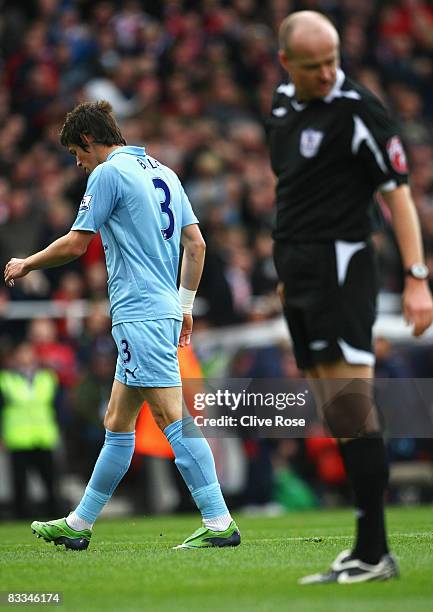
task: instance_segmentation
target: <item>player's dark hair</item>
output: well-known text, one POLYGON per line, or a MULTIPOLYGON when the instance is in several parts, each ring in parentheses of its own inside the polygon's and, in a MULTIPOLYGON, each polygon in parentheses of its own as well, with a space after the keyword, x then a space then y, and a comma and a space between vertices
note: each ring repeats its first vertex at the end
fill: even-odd
POLYGON ((120 145, 126 145, 126 141, 123 137, 114 116, 110 103, 104 100, 94 102, 81 103, 70 112, 66 116, 65 122, 60 132, 60 141, 63 146, 67 147, 71 145, 76 145, 87 151, 89 147, 82 138, 82 134, 93 137, 95 143, 107 146, 120 145))

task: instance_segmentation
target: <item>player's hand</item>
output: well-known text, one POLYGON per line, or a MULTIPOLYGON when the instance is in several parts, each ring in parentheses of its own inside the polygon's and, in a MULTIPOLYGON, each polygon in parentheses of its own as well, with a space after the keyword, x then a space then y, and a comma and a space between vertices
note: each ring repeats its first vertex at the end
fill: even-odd
POLYGON ((192 315, 187 314, 183 314, 183 321, 179 341, 179 347, 184 347, 190 344, 191 337, 193 325, 193 320, 192 315))
POLYGON ((25 263, 25 259, 12 258, 5 266, 4 274, 5 284, 9 287, 14 287, 14 279, 20 278, 24 276, 30 271, 26 269, 25 263))
POLYGON ((431 293, 426 282, 408 278, 405 287, 403 294, 403 312, 406 322, 413 325, 413 330, 412 334, 419 337, 431 324, 433 320, 433 302, 431 293))

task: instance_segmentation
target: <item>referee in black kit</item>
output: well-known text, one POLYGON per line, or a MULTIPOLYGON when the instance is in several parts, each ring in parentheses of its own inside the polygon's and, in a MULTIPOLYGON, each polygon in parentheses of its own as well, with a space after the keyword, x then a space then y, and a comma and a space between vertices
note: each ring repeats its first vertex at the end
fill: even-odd
POLYGON ((339 67, 339 38, 334 26, 324 15, 311 11, 302 11, 289 15, 281 24, 279 34, 279 59, 291 80, 275 90, 269 125, 269 142, 272 167, 277 177, 275 241, 274 256, 280 282, 279 291, 293 342, 297 363, 311 382, 316 399, 334 436, 338 438, 347 473, 353 488, 357 510, 357 533, 353 549, 341 552, 328 571, 300 579, 301 584, 357 582, 388 579, 398 575, 397 563, 387 548, 383 501, 388 479, 386 452, 372 397, 372 378, 375 358, 372 347, 372 326, 374 322, 377 285, 374 255, 370 239, 372 228, 370 215, 374 193, 378 191, 391 211, 393 224, 406 273, 403 300, 404 317, 413 325, 413 335, 420 336, 433 320, 432 300, 426 280, 428 271, 424 263, 418 219, 409 189, 405 156, 395 123, 375 96, 347 77, 339 67))

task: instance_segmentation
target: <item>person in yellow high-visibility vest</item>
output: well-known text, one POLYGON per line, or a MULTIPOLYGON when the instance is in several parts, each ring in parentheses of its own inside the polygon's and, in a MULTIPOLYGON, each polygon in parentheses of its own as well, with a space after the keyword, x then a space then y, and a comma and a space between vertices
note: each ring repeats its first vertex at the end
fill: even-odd
POLYGON ((29 472, 38 472, 46 488, 47 510, 54 512, 58 507, 56 491, 56 471, 52 453, 58 443, 59 433, 55 403, 60 389, 56 374, 50 370, 40 368, 34 350, 29 343, 23 342, 16 349, 12 357, 11 368, 0 370, 0 439, 2 444, 10 454, 12 475, 13 499, 13 518, 23 518, 31 514, 30 510, 27 506, 27 488, 29 472))

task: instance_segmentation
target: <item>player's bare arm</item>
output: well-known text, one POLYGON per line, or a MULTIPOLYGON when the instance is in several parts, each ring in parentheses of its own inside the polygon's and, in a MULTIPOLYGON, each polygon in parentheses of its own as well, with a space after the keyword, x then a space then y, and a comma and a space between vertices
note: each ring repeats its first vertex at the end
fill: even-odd
POLYGON ((55 267, 63 265, 78 258, 85 253, 91 240, 95 235, 91 232, 71 230, 69 233, 56 240, 44 249, 24 259, 13 258, 6 264, 4 272, 4 277, 6 285, 12 287, 14 284, 14 280, 25 276, 32 270, 55 267))
MULTIPOLYGON (((404 268, 407 272, 416 264, 424 263, 424 258, 420 228, 415 206, 408 185, 402 185, 396 189, 381 194, 391 212, 393 225, 402 258, 404 268)), ((420 336, 431 324, 433 320, 433 302, 427 279, 415 278, 406 272, 403 296, 403 312, 406 322, 413 324, 413 336, 420 336)))
POLYGON ((183 347, 189 344, 192 332, 193 321, 192 316, 192 306, 194 299, 202 274, 204 264, 206 244, 197 225, 193 224, 182 228, 181 241, 184 251, 181 270, 180 293, 181 303, 183 314, 183 321, 179 341, 179 346, 183 347))

